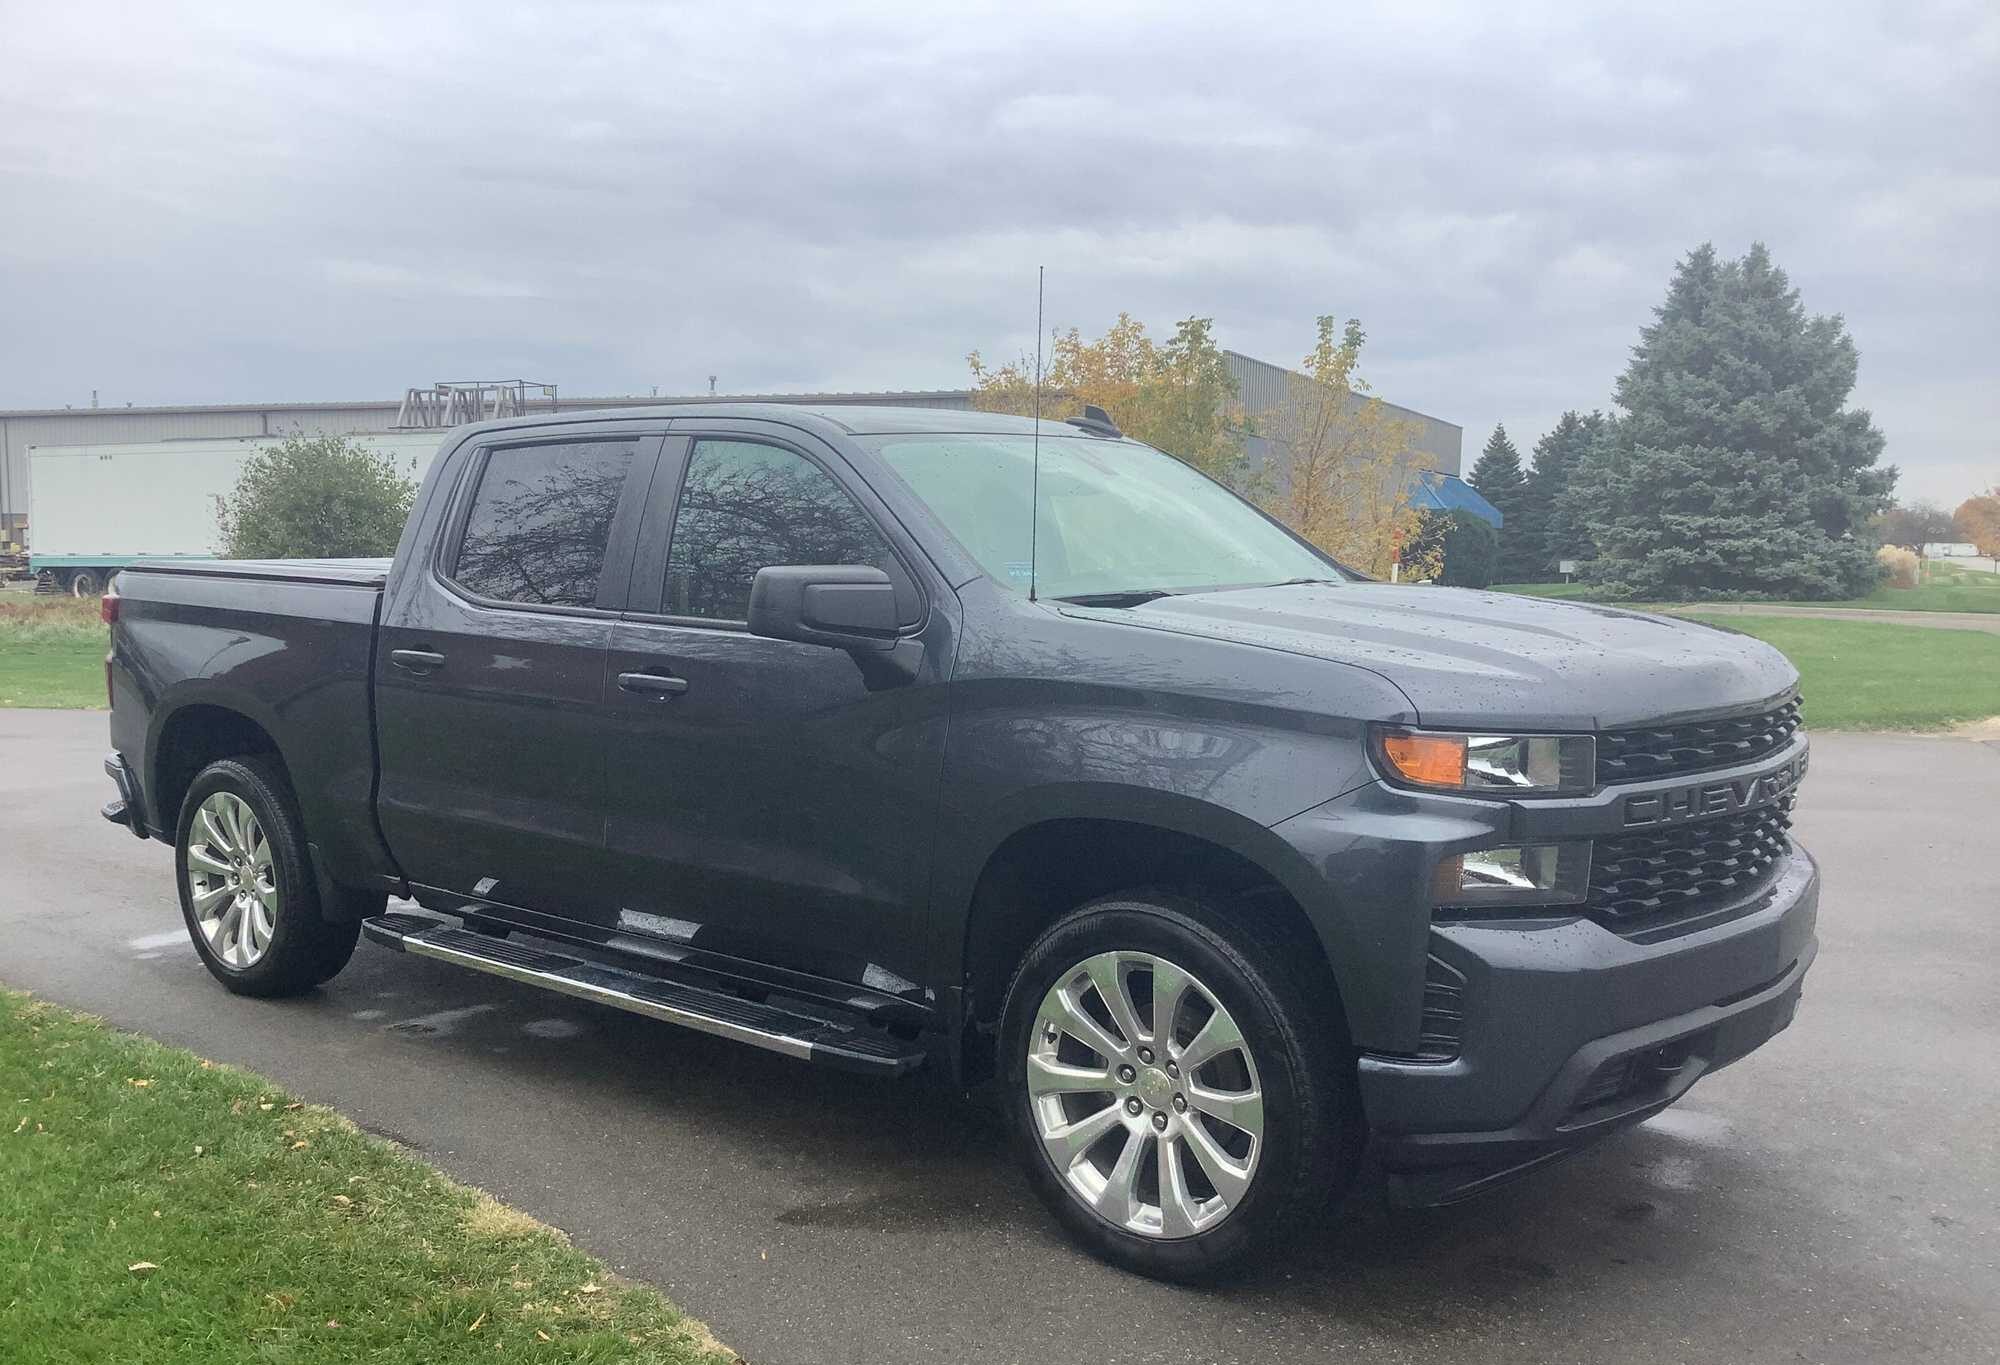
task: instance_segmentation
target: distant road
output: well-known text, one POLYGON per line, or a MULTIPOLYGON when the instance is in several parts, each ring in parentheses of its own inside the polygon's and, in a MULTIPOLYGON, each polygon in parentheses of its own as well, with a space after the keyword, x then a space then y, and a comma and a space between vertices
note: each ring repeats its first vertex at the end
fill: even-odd
POLYGON ((1864 608, 1825 607, 1748 603, 1693 603, 1651 607, 1645 609, 1666 612, 1696 612, 1707 615, 1741 615, 1828 618, 1875 621, 1941 629, 1972 630, 2000 634, 2000 613, 1975 613, 1895 610, 1864 608))

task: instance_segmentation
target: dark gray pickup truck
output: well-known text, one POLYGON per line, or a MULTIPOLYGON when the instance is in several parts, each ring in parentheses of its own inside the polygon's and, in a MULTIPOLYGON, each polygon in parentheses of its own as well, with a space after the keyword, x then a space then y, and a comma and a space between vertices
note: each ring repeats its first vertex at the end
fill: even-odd
POLYGON ((1195 1278, 1327 1213, 1365 1159, 1410 1203, 1459 1199, 1654 1113, 1788 1024, 1816 947, 1817 870, 1787 831, 1807 752, 1792 667, 1751 638, 1634 612, 1359 579, 1223 488, 1093 416, 1062 424, 955 411, 712 405, 488 423, 453 432, 429 473, 393 562, 187 562, 123 572, 111 603, 112 819, 175 847, 178 894, 196 951, 229 990, 268 997, 308 990, 341 970, 359 938, 854 1072, 893 1077, 926 1065, 1003 1107, 1034 1186, 1065 1225, 1096 1252, 1152 1275, 1195 1278))

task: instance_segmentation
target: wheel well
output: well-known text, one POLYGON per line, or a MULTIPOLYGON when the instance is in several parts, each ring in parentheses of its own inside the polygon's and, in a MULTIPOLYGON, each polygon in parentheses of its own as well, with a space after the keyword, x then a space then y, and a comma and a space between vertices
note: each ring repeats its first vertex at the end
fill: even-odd
POLYGON ((275 743, 261 725, 241 713, 214 705, 191 705, 172 715, 162 732, 154 756, 154 790, 149 794, 156 824, 171 832, 177 823, 182 802, 193 779, 205 766, 219 758, 251 754, 268 755, 283 762, 275 743))
POLYGON ((1060 916, 1090 899, 1126 888, 1153 886, 1237 898, 1245 909, 1296 931, 1302 951, 1310 951, 1330 990, 1335 990, 1331 965, 1302 907, 1271 874, 1246 857, 1211 842, 1172 830, 1121 820, 1061 819, 1032 826, 1009 837, 988 859, 972 896, 965 950, 967 1076, 983 1074, 990 1066, 990 1038, 1008 982, 1032 941, 1060 916))

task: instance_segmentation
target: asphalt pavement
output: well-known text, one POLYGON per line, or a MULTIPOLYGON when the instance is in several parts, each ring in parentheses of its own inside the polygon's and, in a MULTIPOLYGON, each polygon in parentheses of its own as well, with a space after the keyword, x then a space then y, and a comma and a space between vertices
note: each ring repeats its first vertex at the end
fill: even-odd
POLYGON ((365 944, 347 971, 309 999, 272 1003, 233 998, 209 980, 186 941, 173 891, 171 850, 102 822, 104 715, 0 710, 0 979, 212 1058, 257 1069, 560 1228, 623 1274, 655 1283, 756 1365, 894 1362, 1578 1361, 1992 1362, 2000 1353, 2000 887, 1985 877, 2000 828, 2000 745, 1967 739, 1820 735, 1797 828, 1825 868, 1821 951, 1795 1025, 1747 1061, 1702 1081, 1677 1108, 1558 1167, 1452 1211, 1394 1213, 1368 1181, 1310 1242, 1228 1289, 1194 1292, 1114 1272, 1072 1249, 1024 1189, 988 1116, 927 1082, 867 1082, 365 944))

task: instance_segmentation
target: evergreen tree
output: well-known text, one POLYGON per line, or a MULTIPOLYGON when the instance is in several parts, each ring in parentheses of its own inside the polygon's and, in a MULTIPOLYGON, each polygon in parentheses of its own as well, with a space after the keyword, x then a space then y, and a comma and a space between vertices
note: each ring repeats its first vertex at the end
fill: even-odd
POLYGON ((1534 579, 1552 581, 1561 577, 1557 565, 1563 560, 1589 560, 1595 552, 1577 505, 1574 486, 1580 464, 1607 431, 1607 419, 1598 410, 1584 416, 1571 409, 1537 442, 1527 486, 1527 505, 1539 541, 1534 579))
POLYGON ((1530 581, 1536 577, 1540 548, 1536 519, 1528 507, 1528 490, 1519 455, 1502 425, 1497 423, 1467 481, 1502 514, 1503 522, 1499 532, 1499 557, 1496 571, 1501 582, 1530 581))
POLYGON ((1865 527, 1888 499, 1897 471, 1874 465, 1885 443, 1866 411, 1845 408, 1857 373, 1858 354, 1839 317, 1808 317, 1794 288, 1760 242, 1741 260, 1724 261, 1706 244, 1684 258, 1615 389, 1619 416, 1576 479, 1577 502, 1599 552, 1588 573, 1614 596, 1664 600, 1706 596, 1850 597, 1864 594, 1880 576, 1865 527))

